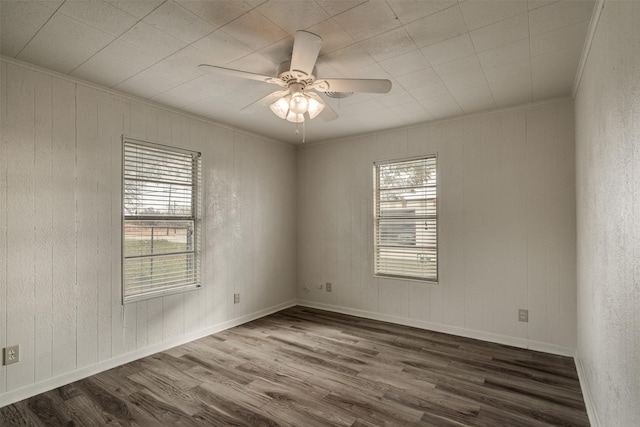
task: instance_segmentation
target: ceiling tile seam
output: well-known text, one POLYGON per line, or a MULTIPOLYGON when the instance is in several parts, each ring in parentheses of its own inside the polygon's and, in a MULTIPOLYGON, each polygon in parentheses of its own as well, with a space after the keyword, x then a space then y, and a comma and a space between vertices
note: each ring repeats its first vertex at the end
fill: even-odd
MULTIPOLYGON (((165 60, 187 47, 191 47, 201 53, 208 55, 208 53, 193 45, 219 31, 223 32, 237 42, 251 50, 251 52, 243 56, 236 58, 232 61, 223 62, 223 65, 227 65, 230 63, 235 62, 255 54, 263 55, 257 50, 255 50, 245 44, 224 30, 224 27, 235 21, 255 9, 254 8, 246 12, 241 15, 205 34, 201 37, 197 39, 176 51, 168 55, 149 67, 147 69, 152 67, 165 60)), ((178 85, 179 86, 194 80, 207 74, 206 72, 202 72, 198 77, 178 85)), ((287 36, 265 47, 267 47, 280 42, 288 37, 287 36)), ((270 20, 273 24, 284 32, 288 34, 286 31, 270 20)), ((266 20, 268 18, 259 12, 255 12, 261 14, 266 20)), ((184 9, 192 13, 188 9, 184 9)), ((159 95, 162 93, 154 95, 155 96, 159 95)), ((184 8, 181 4, 180 7, 184 8)), ((270 58, 264 58, 270 60, 270 58)), ((141 71, 145 71, 146 69, 141 71)), ((121 82, 117 84, 123 83, 121 82)))
MULTIPOLYGON (((418 50, 425 61, 433 71, 442 85, 446 88, 450 95, 453 97, 453 95, 444 81, 440 75, 436 70, 434 67, 425 56, 423 51, 419 48, 418 50)), ((455 36, 451 38, 446 40, 449 40, 459 36, 455 36)), ((456 104, 458 104, 457 100, 456 99, 456 104)), ((446 61, 448 62, 452 62, 453 60, 451 61, 446 61)), ((458 106, 461 108, 460 104, 458 106)), ((429 110, 425 108, 427 111, 429 110)), ((432 114, 431 111, 430 114, 432 114)), ((443 64, 438 64, 441 65, 443 64)), ((418 103, 417 99, 416 100, 418 103)))
MULTIPOLYGON (((322 7, 322 4, 319 3, 315 0, 314 1, 319 7, 322 10, 331 18, 333 18, 349 11, 363 4, 368 2, 370 0, 366 0, 361 3, 357 4, 346 9, 334 15, 332 15, 329 11, 322 7)), ((326 21, 321 21, 323 22, 327 21, 325 20, 326 21)))
MULTIPOLYGON (((361 47, 366 51, 360 44, 361 43, 375 38, 399 29, 401 27, 412 41, 417 50, 420 50, 425 48, 460 36, 462 34, 458 34, 449 38, 421 47, 419 47, 409 32, 407 31, 406 26, 411 23, 416 22, 428 17, 445 11, 455 7, 459 7, 459 5, 455 4, 446 8, 422 17, 410 22, 404 23, 400 21, 394 9, 388 4, 387 0, 385 1, 393 13, 396 19, 400 22, 400 26, 392 28, 389 30, 361 40, 354 43, 359 45, 361 47)), ((401 54, 391 57, 384 59, 390 59, 403 55, 401 54)), ((466 21, 465 26, 467 29, 467 34, 470 32, 466 26, 466 21)), ((339 16, 339 14, 335 16, 339 16)), ((378 63, 378 61, 375 62, 378 63)))
MULTIPOLYGON (((318 7, 326 13, 329 17, 322 21, 316 23, 311 26, 314 27, 329 21, 335 22, 336 26, 346 33, 349 34, 334 18, 350 11, 364 4, 369 2, 369 0, 357 4, 334 15, 333 16, 330 12, 321 6, 323 5, 314 0, 318 7)), ((357 45, 362 48, 362 47, 359 42, 355 41, 351 35, 349 35, 354 42, 345 46, 340 47, 333 50, 325 51, 320 55, 318 55, 318 58, 322 58, 322 57, 331 53, 337 52, 340 50, 345 49, 349 47, 357 45)), ((366 52, 366 49, 362 49, 366 52)), ((373 38, 372 36, 368 38, 373 38)))
MULTIPOLYGON (((363 47, 361 43, 389 33, 397 30, 401 27, 407 35, 411 40, 413 44, 416 48, 417 51, 423 49, 419 47, 411 35, 406 29, 406 25, 410 23, 418 21, 425 18, 450 9, 454 7, 460 7, 457 3, 453 5, 430 14, 424 16, 413 21, 405 23, 401 22, 396 12, 390 4, 389 6, 388 0, 385 0, 385 2, 389 8, 393 13, 396 20, 400 22, 400 26, 391 29, 382 33, 357 41, 353 43, 332 51, 324 52, 318 57, 322 57, 327 54, 335 52, 352 46, 357 45, 370 55, 374 59, 375 63, 379 65, 384 69, 378 60, 377 60, 363 47)), ((314 25, 326 22, 351 10, 368 2, 368 1, 363 2, 337 14, 332 16, 329 18, 314 25)), ((454 38, 460 36, 459 34, 439 42, 438 43, 443 42, 454 38)), ((399 54, 385 59, 385 60, 390 59, 396 58, 404 54, 399 54)), ((426 62, 429 63, 429 61, 422 55, 426 62)), ((428 47, 433 45, 437 43, 436 43, 422 47, 428 47)), ((466 32, 469 33, 468 27, 466 32)), ((335 24, 343 28, 339 24, 335 24)))
POLYGON ((463 19, 463 21, 467 30, 467 33, 470 34, 469 23, 468 23, 466 18, 465 15, 460 7, 460 1, 458 0, 457 6, 459 9, 459 11, 463 19))
MULTIPOLYGON (((402 27, 416 48, 434 72, 438 79, 441 84, 446 88, 449 95, 453 97, 449 89, 444 82, 441 77, 436 71, 425 56, 421 48, 419 48, 415 40, 407 30, 404 24, 402 27)), ((433 113, 427 108, 414 96, 414 92, 400 83, 395 78, 393 79, 407 94, 426 111, 433 116, 433 113)), ((455 98, 454 99, 459 108, 461 108, 455 98)), ((448 9, 457 6, 457 4, 447 8, 448 9)), ((394 31, 394 29, 389 31, 394 31)))
MULTIPOLYGON (((529 22, 530 18, 528 11, 505 18, 475 29, 470 31, 467 23, 465 19, 465 26, 467 26, 467 32, 474 48, 475 55, 477 59, 483 74, 484 80, 491 95, 493 103, 493 108, 497 108, 496 100, 492 88, 486 75, 485 67, 479 59, 479 53, 486 52, 492 49, 488 49, 483 51, 479 51, 474 40, 471 36, 471 31, 475 31, 479 29, 484 28, 515 17, 522 15, 527 14, 529 35, 529 62, 531 62, 531 49, 530 26, 529 22)), ((452 97, 456 100, 456 104, 458 101, 452 93, 452 97)), ((466 111, 459 105, 462 111, 466 111)), ((436 70, 436 74, 440 77, 437 71, 436 70)), ((462 14, 463 18, 464 20, 464 14, 462 14)), ((446 61, 451 63, 453 61, 446 61)))
POLYGON ((18 58, 19 56, 24 50, 33 40, 40 32, 58 12, 62 6, 66 3, 66 0, 64 0, 58 7, 47 19, 43 24, 34 34, 25 44, 15 56, 14 58, 18 58))
POLYGON ((394 19, 398 21, 402 26, 403 24, 400 20, 395 10, 390 5, 388 0, 384 0, 384 1, 387 6, 392 12, 394 16, 394 19))
MULTIPOLYGON (((431 68, 444 88, 446 88, 448 94, 454 101, 460 110, 464 112, 464 110, 457 99, 456 99, 448 86, 443 79, 439 72, 431 65, 431 68)), ((427 108, 423 106, 427 112, 428 112, 434 117, 435 117, 434 113, 427 108)), ((426 62, 429 63, 424 54, 421 50, 425 47, 419 49, 420 53, 424 57, 426 62)), ((459 7, 459 3, 457 3, 446 10, 450 9, 453 7, 459 7)), ((467 25, 465 21, 465 27, 467 31, 467 34, 469 34, 469 30, 467 25)), ((450 38, 446 40, 448 40, 460 36, 458 35, 455 36, 450 38)), ((436 43, 429 45, 432 46, 438 43, 436 43)), ((462 15, 461 8, 459 10, 462 15)), ((447 62, 452 62, 451 60, 447 62)), ((413 96, 411 92, 409 93, 413 96)), ((419 101, 416 99, 417 103, 419 101)), ((464 14, 463 17, 464 20, 464 14)), ((475 51, 475 45, 474 48, 475 51)))
MULTIPOLYGON (((225 27, 253 11, 255 11, 285 33, 289 33, 256 9, 260 6, 266 2, 266 1, 250 9, 222 25, 217 26, 211 31, 183 47, 169 54, 148 67, 141 70, 137 73, 124 79, 111 87, 115 87, 164 61, 186 47, 192 47, 205 55, 207 53, 192 45, 198 42, 218 31, 222 31, 234 39, 234 40, 252 50, 252 52, 248 54, 235 59, 231 62, 237 61, 259 52, 251 48, 224 30, 225 27)), ((178 2, 172 2, 177 6, 189 13, 197 17, 195 13, 178 2)), ((167 2, 172 0, 166 0, 142 18, 141 21, 148 16, 154 11, 167 2)), ((183 41, 157 27, 153 26, 153 27, 167 35, 178 40, 183 41)), ((201 73, 198 77, 182 83, 172 89, 192 81, 206 74, 207 73, 201 73)), ((268 46, 278 43, 290 36, 286 36, 276 41, 268 46)), ((208 21, 203 19, 205 21, 213 27, 215 26, 208 21)), ((153 96, 157 96, 168 91, 165 91, 153 96)), ((229 63, 226 61, 225 65, 229 63)))
POLYGON ((411 53, 412 51, 408 52, 400 53, 399 54, 384 58, 382 61, 378 61, 365 47, 361 45, 361 43, 384 35, 397 30, 401 28, 411 41, 416 49, 413 50, 420 50, 420 49, 413 38, 407 30, 405 26, 401 25, 400 27, 396 27, 384 32, 368 38, 355 43, 353 44, 357 44, 374 59, 374 61, 384 69, 384 68, 380 62, 392 59, 397 58, 408 53, 411 53))
MULTIPOLYGON (((112 44, 117 40, 128 45, 131 44, 121 39, 121 36, 125 34, 134 27, 162 6, 169 0, 164 0, 140 19, 128 29, 110 43, 104 47, 90 58, 88 58, 86 62, 96 55, 101 51, 105 49, 112 44)), ((156 65, 160 62, 166 59, 178 51, 175 51, 151 65, 124 79, 118 82, 110 87, 113 88, 138 75, 148 69, 156 65)), ((179 40, 173 36, 163 31, 162 32, 168 36, 179 40)), ((126 13, 127 12, 119 8, 117 9, 121 10, 126 13)), ((71 74, 75 69, 68 73, 71 74)), ((82 65, 81 63, 76 69, 82 65)), ((151 27, 156 28, 155 25, 151 27)), ((118 7, 114 5, 114 7, 118 7)))
MULTIPOLYGON (((336 48, 332 50, 324 51, 323 50, 319 56, 319 58, 326 56, 328 54, 334 53, 339 51, 356 45, 360 46, 358 42, 354 40, 352 36, 348 35, 354 42, 347 45, 336 48)), ((335 25, 341 28, 346 34, 346 31, 335 21, 334 17, 339 15, 335 15, 335 16, 329 18, 319 23, 320 24, 330 21, 335 22, 335 25)))
MULTIPOLYGON (((138 22, 143 20, 167 2, 169 0, 164 0, 140 19, 138 22)), ((135 16, 130 14, 130 13, 123 9, 118 7, 116 4, 110 3, 112 6, 125 13, 137 19, 139 19, 135 16)))
MULTIPOLYGON (((131 79, 146 71, 162 62, 182 49, 182 48, 173 52, 159 60, 147 67, 142 69, 139 71, 127 77, 111 86, 112 89, 131 79)), ((123 43, 130 44, 123 40, 116 39, 123 43)), ((113 43, 115 40, 114 41, 99 51, 101 51, 113 43)), ((164 33, 171 37, 174 37, 166 33, 164 33)))
MULTIPOLYGON (((134 74, 114 84, 110 87, 114 88, 150 69, 174 55, 185 48, 190 46, 202 53, 206 53, 192 45, 205 38, 232 22, 236 20, 257 8, 257 6, 235 18, 221 26, 216 28, 198 39, 175 51, 170 53, 147 67, 142 69, 134 74)), ((139 20, 122 34, 124 34, 151 14, 169 0, 165 0, 139 20)), ((145 22, 145 24, 149 25, 168 36, 181 42, 184 43, 183 41, 157 27, 145 22)), ((98 51, 90 58, 88 58, 86 62, 106 48, 116 40, 118 40, 123 43, 130 44, 119 37, 98 51)), ((177 85, 170 89, 154 95, 157 96, 184 84, 192 81, 206 74, 204 72, 197 77, 186 82, 177 85)), ((189 13, 195 15, 194 13, 177 2, 173 2, 176 6, 180 7, 189 13)), ((237 41, 245 46, 242 42, 234 38, 237 41)), ((249 55, 246 55, 237 59, 241 59, 249 55)), ((76 69, 85 63, 82 63, 76 69)), ((70 72, 71 74, 75 69, 70 72)))
MULTIPOLYGON (((534 10, 537 10, 541 8, 549 6, 562 0, 554 0, 549 3, 540 5, 531 9, 529 9, 529 13, 530 12, 534 10)), ((528 7, 530 3, 530 2, 528 0, 527 5, 528 7)))
MULTIPOLYGON (((530 22, 530 15, 529 11, 520 13, 494 22, 468 31, 469 36, 471 39, 475 49, 477 53, 481 53, 489 51, 496 48, 494 47, 482 50, 478 50, 473 42, 473 38, 471 35, 471 33, 502 22, 511 19, 524 15, 527 15, 527 20, 529 28, 529 38, 531 37, 530 22)), ((537 9, 544 7, 545 6, 541 6, 537 9)), ((507 43, 509 44, 514 43, 513 42, 507 43)))
MULTIPOLYGON (((409 21, 405 22, 400 21, 403 27, 410 24, 421 20, 432 16, 437 14, 448 10, 455 7, 459 7, 459 3, 455 3, 450 6, 447 7, 428 14, 420 17, 414 20, 409 21)), ((392 6, 389 7, 394 11, 394 15, 398 16, 397 15, 395 11, 392 6)), ((466 27, 466 23, 465 21, 465 25, 466 27)))
POLYGON ((476 52, 476 57, 480 65, 480 69, 482 70, 483 77, 488 89, 491 94, 491 95, 493 102, 493 109, 497 108, 497 104, 495 98, 495 96, 492 89, 488 79, 486 75, 485 69, 481 62, 480 61, 477 53, 476 52))
MULTIPOLYGON (((136 21, 135 23, 118 35, 112 34, 105 31, 89 23, 76 18, 74 16, 70 15, 63 10, 59 10, 61 14, 67 17, 75 20, 95 29, 107 34, 112 37, 118 38, 134 26, 141 20, 145 18, 139 19, 135 16, 124 10, 119 8, 115 4, 108 3, 108 4, 124 14, 129 16, 136 21)), ((62 6, 68 2, 68 0, 65 0, 62 6)), ((153 9, 154 11, 157 7, 153 9)), ((147 14, 145 17, 149 15, 147 14)), ((101 1, 107 1, 103 0, 101 1)))
MULTIPOLYGON (((187 43, 175 37, 159 28, 152 25, 156 29, 181 41, 187 45, 185 47, 193 46, 194 44, 211 35, 219 30, 249 13, 257 8, 256 6, 248 11, 243 13, 235 18, 229 21, 224 24, 214 28, 213 30, 205 34, 199 38, 195 40, 190 43, 187 43)), ((174 2, 172 3, 181 8, 188 13, 197 17, 201 19, 211 25, 211 27, 215 27, 207 20, 198 16, 192 11, 184 6, 179 2, 174 2)), ((234 41, 235 40, 244 45, 245 44, 241 42, 234 37, 234 41)), ((162 59, 163 60, 168 58, 168 56, 162 59)), ((176 53, 177 51, 171 54, 170 56, 176 53)), ((180 49, 181 51, 184 47, 180 49)), ((200 49, 196 49, 200 51, 200 49)))
MULTIPOLYGON (((530 11, 528 10, 523 12, 508 16, 504 18, 489 23, 473 29, 474 30, 469 30, 469 32, 480 30, 493 25, 504 22, 505 21, 519 17, 523 15, 530 15, 530 11)), ((549 5, 545 5, 544 6, 540 6, 536 9, 544 8, 542 7, 546 7, 549 5)))
MULTIPOLYGON (((203 38, 210 34, 235 21, 255 10, 260 6, 264 4, 269 0, 265 0, 264 2, 257 5, 244 12, 236 17, 221 25, 218 25, 213 31, 206 35, 201 38, 203 38)), ((192 14, 197 16, 195 12, 192 11, 188 8, 182 5, 182 1, 174 1, 174 3, 187 11, 192 14)), ((212 26, 216 25, 204 18, 200 18, 205 21, 212 26)), ((167 1, 172 1, 170 0, 165 0, 163 4, 167 1)), ((201 39, 198 39, 192 43, 194 43, 201 39)), ((249 3, 244 2, 247 4, 249 3)), ((259 11, 256 12, 260 13, 259 11)))
MULTIPOLYGON (((163 103, 154 99, 173 90, 177 89, 190 83, 202 77, 207 74, 203 74, 198 76, 184 82, 178 84, 161 92, 155 94, 145 99, 148 99, 153 102, 154 102, 163 103)), ((191 104, 192 103, 187 103, 189 104, 183 104, 185 105, 179 107, 175 107, 175 108, 182 109, 187 106, 191 104)), ((178 82, 173 82, 176 83, 178 82)))
MULTIPOLYGON (((123 11, 123 12, 138 20, 129 27, 118 36, 114 36, 108 33, 85 22, 79 20, 60 11, 60 13, 70 19, 74 20, 90 27, 113 38, 112 40, 89 57, 77 66, 71 70, 70 70, 68 74, 72 74, 79 68, 89 61, 108 47, 112 45, 115 41, 119 41, 125 43, 129 45, 130 44, 120 39, 121 36, 126 33, 134 27, 144 19, 144 17, 139 19, 123 11)), ((156 11, 157 7, 152 10, 156 11)), ((145 17, 149 15, 147 14, 145 17)), ((120 84, 120 82, 116 84, 120 84)))
MULTIPOLYGON (((314 25, 317 25, 332 20, 355 41, 355 42, 332 51, 324 52, 322 56, 356 45, 361 48, 371 56, 376 64, 380 65, 378 61, 361 45, 361 43, 383 35, 396 30, 399 28, 403 28, 406 32, 405 26, 399 19, 396 13, 386 0, 385 2, 393 14, 395 18, 400 24, 400 25, 378 34, 360 40, 356 40, 344 27, 334 20, 334 18, 342 15, 348 12, 369 2, 371 0, 367 0, 332 16, 325 10, 329 14, 329 18, 314 25)), ((319 6, 324 10, 320 4, 319 6)), ((396 57, 401 55, 397 55, 396 57)))
MULTIPOLYGON (((68 73, 70 75, 87 62, 93 58, 116 41, 129 45, 129 43, 121 39, 121 36, 125 34, 130 30, 163 5, 170 0, 164 0, 140 19, 119 8, 115 5, 113 6, 130 16, 134 17, 137 21, 109 43, 100 49, 68 73)), ((142 72, 164 60, 175 53, 175 52, 163 58, 155 63, 120 81, 110 87, 115 87, 127 80, 136 76, 142 72)), ((82 22, 70 16, 63 13, 66 16, 79 22, 82 22)), ((85 23, 98 31, 104 32, 103 31, 90 25, 85 23)), ((176 38, 171 35, 163 31, 169 37, 176 38)), ((65 0, 60 7, 67 1, 65 0)))

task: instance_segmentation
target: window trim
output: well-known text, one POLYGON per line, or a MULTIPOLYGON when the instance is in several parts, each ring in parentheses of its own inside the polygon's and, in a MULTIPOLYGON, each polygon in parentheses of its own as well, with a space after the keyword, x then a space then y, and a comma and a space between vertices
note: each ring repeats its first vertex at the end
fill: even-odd
POLYGON ((121 223, 121 257, 120 261, 121 273, 121 304, 123 305, 179 293, 184 293, 202 288, 201 265, 202 216, 201 211, 202 201, 201 186, 203 169, 202 164, 202 156, 200 152, 130 137, 123 134, 121 147, 122 151, 121 158, 122 162, 120 175, 121 179, 120 209, 121 223), (125 159, 126 153, 125 148, 128 143, 146 147, 158 149, 191 156, 196 160, 196 167, 193 171, 192 184, 192 207, 193 215, 189 217, 155 216, 141 216, 135 219, 146 220, 165 221, 175 219, 192 220, 194 229, 193 234, 193 248, 195 268, 194 267, 195 283, 179 285, 171 288, 152 291, 127 297, 125 291, 125 228, 127 220, 124 209, 125 181, 125 159))
POLYGON ((381 160, 373 162, 373 258, 373 274, 374 278, 393 279, 406 281, 425 282, 435 284, 439 284, 440 278, 439 270, 440 264, 439 255, 440 251, 439 238, 439 180, 438 155, 436 151, 435 153, 400 158, 381 160), (435 190, 436 212, 435 216, 436 226, 435 246, 436 256, 436 263, 435 278, 424 278, 413 276, 392 274, 378 273, 377 260, 378 242, 377 244, 378 226, 378 217, 377 210, 379 194, 378 188, 379 186, 379 166, 418 160, 426 160, 428 159, 435 159, 435 165, 436 181, 435 190))

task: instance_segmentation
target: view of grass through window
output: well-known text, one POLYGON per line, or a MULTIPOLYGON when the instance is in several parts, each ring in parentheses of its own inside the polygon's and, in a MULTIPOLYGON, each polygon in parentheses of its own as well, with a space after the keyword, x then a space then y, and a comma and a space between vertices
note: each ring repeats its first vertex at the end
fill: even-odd
POLYGON ((200 161, 198 153, 186 152, 152 144, 125 140, 123 203, 124 216, 123 235, 123 289, 124 301, 157 295, 199 286, 197 207, 200 161))

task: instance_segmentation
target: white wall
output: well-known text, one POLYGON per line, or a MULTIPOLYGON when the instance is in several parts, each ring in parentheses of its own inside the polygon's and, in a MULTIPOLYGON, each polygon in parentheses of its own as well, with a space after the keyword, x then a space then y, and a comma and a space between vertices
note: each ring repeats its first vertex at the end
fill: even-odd
POLYGON ((640 26, 640 1, 606 1, 600 17, 576 99, 577 235, 578 331, 577 359, 583 385, 593 406, 591 416, 594 425, 627 427, 640 425, 640 26))
POLYGON ((322 144, 304 146, 298 150, 298 297, 304 304, 548 351, 574 355, 576 341, 574 134, 573 101, 557 102, 519 108, 322 144), (437 152, 439 180, 439 284, 373 277, 372 165, 375 160, 391 159, 437 152), (518 308, 529 309, 529 323, 517 322, 518 308), (317 283, 333 282, 332 293, 317 289, 317 283), (306 284, 311 292, 302 290, 306 284))
POLYGON ((295 151, 292 147, 197 120, 51 74, 34 70, 16 62, 1 60, 0 65, 0 122, 2 134, 0 148, 0 348, 20 343, 21 363, 0 367, 0 406, 93 372, 163 348, 295 302, 295 208, 295 151), (203 286, 201 290, 121 306, 121 292, 121 134, 202 151, 204 170, 203 286), (241 304, 233 305, 233 293, 241 293, 241 304))

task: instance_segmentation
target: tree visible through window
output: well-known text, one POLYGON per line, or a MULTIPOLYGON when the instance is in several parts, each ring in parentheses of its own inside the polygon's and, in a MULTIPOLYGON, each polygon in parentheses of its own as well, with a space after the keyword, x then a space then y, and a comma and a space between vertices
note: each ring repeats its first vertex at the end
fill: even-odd
POLYGON ((436 157, 435 155, 405 160, 378 162, 374 163, 374 213, 375 275, 433 281, 438 281, 437 254, 437 224, 436 157))
POLYGON ((123 302, 135 300, 198 287, 200 282, 199 241, 199 209, 200 153, 192 152, 125 138, 124 143, 123 186, 123 302))

